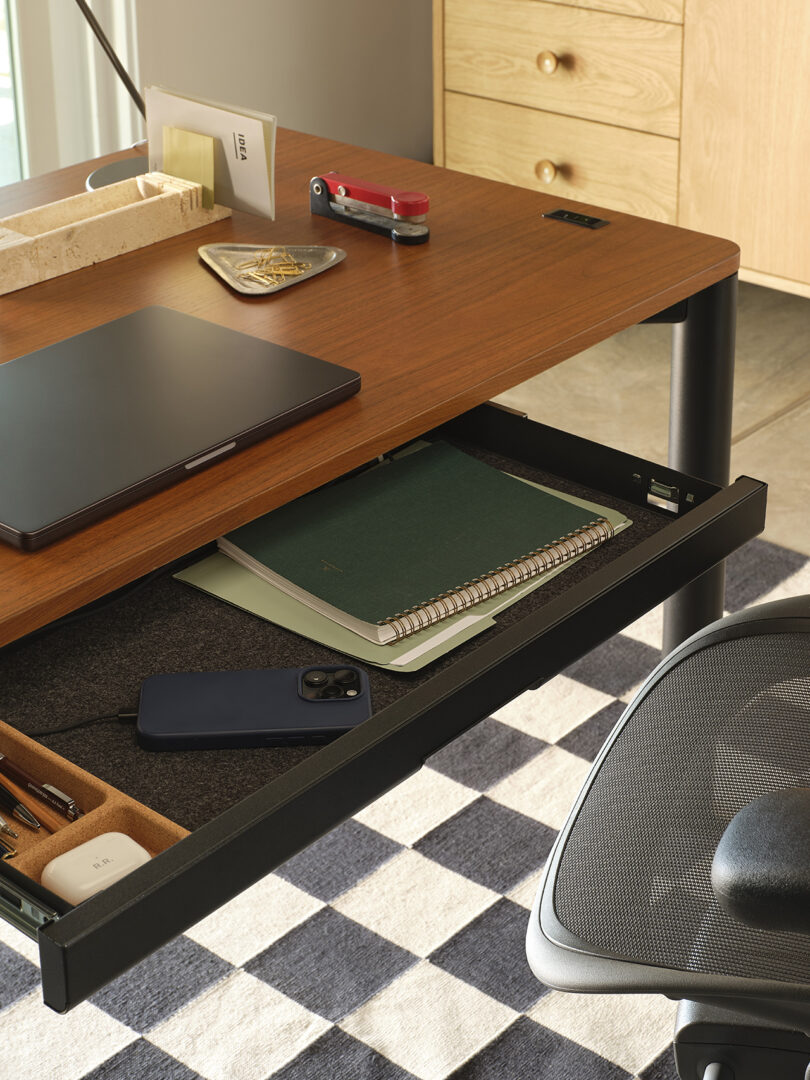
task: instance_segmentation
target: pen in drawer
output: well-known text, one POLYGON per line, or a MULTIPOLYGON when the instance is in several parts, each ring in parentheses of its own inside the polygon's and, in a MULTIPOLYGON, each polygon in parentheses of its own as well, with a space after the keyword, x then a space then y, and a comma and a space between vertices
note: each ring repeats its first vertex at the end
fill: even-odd
POLYGON ((0 860, 7 860, 13 858, 17 854, 17 849, 7 841, 1 838, 0 839, 0 860))
POLYGON ((16 831, 11 828, 6 820, 0 815, 0 833, 4 833, 16 839, 19 835, 16 831))
POLYGON ((45 804, 39 805, 31 795, 18 784, 6 777, 1 777, 0 782, 0 788, 5 788, 28 812, 42 827, 52 833, 57 831, 69 824, 68 820, 51 809, 45 804))
POLYGON ((76 805, 75 801, 68 795, 56 789, 53 785, 40 783, 21 768, 9 759, 7 755, 0 753, 0 773, 18 785, 25 791, 39 799, 71 821, 79 817, 82 813, 76 805))
POLYGON ((13 816, 30 828, 39 830, 41 826, 39 820, 19 800, 17 796, 8 788, 4 784, 0 783, 0 804, 12 813, 13 816))

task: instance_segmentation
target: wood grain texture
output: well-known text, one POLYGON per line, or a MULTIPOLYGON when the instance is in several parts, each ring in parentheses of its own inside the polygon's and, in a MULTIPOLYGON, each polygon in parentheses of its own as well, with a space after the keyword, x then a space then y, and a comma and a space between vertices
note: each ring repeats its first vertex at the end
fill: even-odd
POLYGON ((567 6, 584 8, 677 23, 682 23, 684 16, 684 0, 548 0, 548 2, 563 4, 567 6))
MULTIPOLYGON (((359 370, 364 381, 360 395, 262 442, 35 554, 0 545, 0 642, 5 643, 132 580, 515 385, 736 271, 739 253, 732 243, 611 211, 611 226, 594 232, 542 218, 542 211, 565 205, 582 210, 583 205, 413 161, 282 130, 277 141, 276 222, 244 214, 0 298, 0 360, 8 360, 146 306, 158 303, 359 370), (412 248, 308 213, 308 181, 314 174, 331 169, 431 195, 431 241, 412 248), (229 242, 338 245, 348 257, 334 269, 272 297, 251 299, 230 291, 196 256, 200 243, 229 242)), ((82 190, 89 167, 85 164, 0 190, 0 213, 9 213, 82 190)))
POLYGON ((659 220, 674 222, 677 214, 678 142, 673 139, 449 92, 445 96, 445 165, 454 169, 580 201, 589 202, 659 220), (539 161, 550 160, 557 171, 549 184, 536 176, 539 161))
POLYGON ((446 89, 677 138, 680 123, 681 27, 670 23, 629 17, 535 0, 444 0, 444 84, 446 89), (540 52, 551 51, 559 60, 556 71, 549 76, 538 70, 537 57, 540 52))
POLYGON ((737 0, 690 0, 684 42, 683 132, 680 195, 682 224, 732 238, 740 244, 743 268, 810 285, 810 220, 806 212, 807 164, 810 159, 810 88, 807 64, 810 35, 810 5, 804 0, 784 0, 768 7, 766 18, 756 4, 737 0))
POLYGON ((444 154, 444 97, 443 93, 444 81, 444 0, 432 0, 432 54, 433 76, 433 163, 441 166, 445 165, 444 154))

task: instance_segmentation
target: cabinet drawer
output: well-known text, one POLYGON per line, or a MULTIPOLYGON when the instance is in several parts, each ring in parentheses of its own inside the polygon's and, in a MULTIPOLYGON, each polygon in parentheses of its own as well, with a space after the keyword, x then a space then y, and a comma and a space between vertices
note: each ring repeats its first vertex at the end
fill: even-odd
POLYGON ((445 89, 452 90, 673 137, 678 136, 680 111, 681 27, 673 24, 606 13, 533 0, 445 0, 444 29, 445 89))
MULTIPOLYGON (((352 731, 326 746, 162 753, 140 751, 130 728, 98 723, 45 740, 64 758, 191 830, 127 876, 75 907, 55 901, 35 878, 0 863, 0 895, 38 939, 45 1002, 62 1012, 218 907, 415 770, 426 757, 526 689, 543 682, 757 534, 764 523, 765 485, 745 477, 723 489, 536 423, 492 405, 484 405, 432 432, 511 472, 620 509, 633 519, 632 526, 497 616, 496 625, 420 671, 406 674, 368 667, 374 715, 352 731), (651 480, 676 487, 679 512, 670 513, 648 504, 651 480)), ((5 713, 21 732, 47 726, 55 699, 61 703, 60 723, 130 707, 143 678, 160 670, 196 670, 225 666, 246 668, 345 663, 347 658, 190 589, 173 578, 170 569, 118 597, 0 652, 5 713)))
POLYGON ((684 16, 684 0, 549 0, 549 2, 562 4, 572 7, 578 7, 676 23, 682 23, 684 16))
POLYGON ((448 92, 445 96, 445 165, 449 168, 641 216, 674 223, 677 215, 678 145, 676 140, 521 107, 448 92))

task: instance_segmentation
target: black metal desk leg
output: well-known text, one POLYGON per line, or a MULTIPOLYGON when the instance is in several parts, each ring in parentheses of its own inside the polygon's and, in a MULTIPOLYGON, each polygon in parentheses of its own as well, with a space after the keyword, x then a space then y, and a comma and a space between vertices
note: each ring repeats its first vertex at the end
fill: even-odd
MULTIPOLYGON (((737 298, 737 278, 736 274, 688 298, 685 320, 673 325, 669 442, 669 464, 674 469, 722 485, 729 483, 733 383, 737 298)), ((687 637, 723 613, 725 567, 721 563, 669 598, 665 605, 663 649, 665 654, 687 637)))

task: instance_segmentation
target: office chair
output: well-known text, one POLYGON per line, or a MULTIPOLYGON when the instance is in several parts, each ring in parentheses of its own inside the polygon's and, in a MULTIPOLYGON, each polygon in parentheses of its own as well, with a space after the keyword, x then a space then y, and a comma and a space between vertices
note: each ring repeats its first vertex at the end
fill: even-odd
POLYGON ((551 854, 530 920, 526 951, 534 974, 551 987, 574 992, 659 993, 680 1001, 675 1028, 675 1060, 681 1080, 810 1080, 810 595, 761 605, 715 622, 687 640, 662 661, 631 702, 597 758, 551 854))

